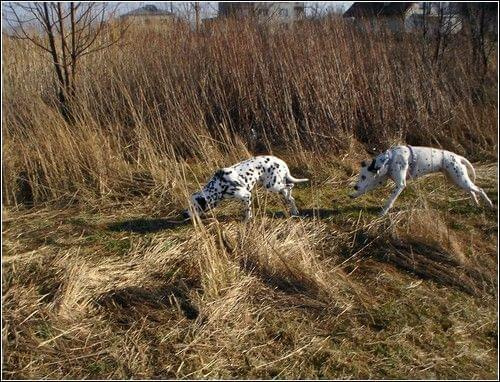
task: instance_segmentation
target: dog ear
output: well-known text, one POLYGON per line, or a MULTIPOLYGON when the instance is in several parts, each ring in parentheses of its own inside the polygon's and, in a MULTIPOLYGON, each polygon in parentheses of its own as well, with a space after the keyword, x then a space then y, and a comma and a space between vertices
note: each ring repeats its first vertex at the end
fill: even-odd
POLYGON ((206 209, 207 203, 206 199, 202 196, 198 196, 197 198, 196 196, 196 200, 199 205, 203 211, 206 209))
POLYGON ((376 161, 377 160, 373 159, 370 165, 367 170, 371 172, 375 173, 380 169, 378 169, 375 167, 376 161))
POLYGON ((360 164, 361 164, 361 167, 366 167, 367 165, 366 161, 363 160, 360 164))
POLYGON ((216 171, 213 176, 215 178, 224 179, 224 171, 221 169, 220 169, 216 171))

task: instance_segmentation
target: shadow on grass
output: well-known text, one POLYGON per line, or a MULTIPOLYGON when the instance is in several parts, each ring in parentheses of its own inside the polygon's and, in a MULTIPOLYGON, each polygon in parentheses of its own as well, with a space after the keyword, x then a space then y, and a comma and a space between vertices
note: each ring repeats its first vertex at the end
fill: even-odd
POLYGON ((477 268, 462 263, 455 254, 437 246, 416 239, 412 240, 403 240, 387 235, 374 236, 365 232, 358 232, 352 251, 357 252, 366 250, 369 255, 379 261, 391 264, 402 270, 413 274, 423 279, 431 280, 441 285, 449 286, 473 296, 477 296, 483 291, 490 290, 493 284, 492 279, 483 269, 477 268))
POLYGON ((171 284, 155 290, 134 286, 116 289, 105 293, 97 297, 95 303, 99 306, 107 310, 109 314, 112 314, 118 322, 125 325, 129 325, 136 321, 140 316, 148 316, 154 320, 154 310, 162 310, 172 306, 172 302, 169 297, 175 297, 178 305, 185 317, 191 320, 196 319, 199 314, 199 308, 189 299, 187 290, 174 284, 171 284))
MULTIPOLYGON (((106 229, 111 231, 118 232, 152 233, 170 229, 175 229, 191 225, 191 220, 178 221, 162 218, 139 218, 118 222, 110 223, 106 225, 106 229)), ((356 213, 361 210, 371 214, 378 214, 380 207, 367 207, 361 208, 358 206, 353 205, 351 206, 345 206, 332 209, 301 209, 299 218, 314 218, 325 219, 336 216, 352 213, 356 213)), ((267 211, 266 216, 277 219, 285 219, 291 215, 282 211, 267 211)), ((221 222, 226 222, 241 219, 239 216, 221 215, 216 218, 221 222)))
POLYGON ((117 232, 122 231, 126 231, 138 233, 152 233, 168 229, 175 229, 186 226, 191 225, 191 220, 181 221, 176 221, 168 219, 161 218, 151 219, 144 218, 140 218, 136 219, 113 223, 108 224, 107 227, 108 230, 117 232))
MULTIPOLYGON (((380 212, 380 207, 372 206, 366 207, 362 207, 354 205, 350 205, 346 206, 338 207, 331 209, 326 209, 322 208, 316 209, 304 209, 300 210, 300 218, 313 218, 326 219, 331 217, 340 216, 352 213, 358 213, 361 211, 371 214, 376 215, 380 212)), ((286 218, 290 215, 282 211, 272 212, 274 211, 269 211, 265 213, 269 217, 281 219, 286 218)))
POLYGON ((308 217, 312 217, 327 218, 332 216, 343 215, 353 213, 357 213, 362 212, 376 215, 379 213, 381 208, 377 206, 361 206, 353 204, 351 205, 338 205, 331 209, 307 209, 303 210, 303 214, 308 217))
MULTIPOLYGON (((332 307, 327 300, 325 302, 325 297, 315 280, 297 268, 287 266, 279 271, 277 269, 271 268, 266 263, 262 263, 258 258, 253 258, 250 256, 240 260, 240 267, 248 274, 256 277, 278 294, 271 297, 274 301, 279 301, 280 306, 306 309, 317 317, 327 314, 331 316, 340 314, 338 307, 332 307)), ((232 252, 232 249, 226 245, 226 249, 232 252)))

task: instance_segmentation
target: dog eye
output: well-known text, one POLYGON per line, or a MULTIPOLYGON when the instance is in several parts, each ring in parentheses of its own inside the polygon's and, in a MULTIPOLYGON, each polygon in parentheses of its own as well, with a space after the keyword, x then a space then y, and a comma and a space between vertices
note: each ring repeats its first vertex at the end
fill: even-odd
POLYGON ((361 177, 362 180, 365 180, 366 178, 365 174, 364 176, 363 174, 361 177))

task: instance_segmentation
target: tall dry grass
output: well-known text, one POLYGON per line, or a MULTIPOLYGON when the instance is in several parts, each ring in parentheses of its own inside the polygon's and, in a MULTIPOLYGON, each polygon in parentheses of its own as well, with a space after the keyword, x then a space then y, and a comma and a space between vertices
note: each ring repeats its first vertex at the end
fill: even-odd
POLYGON ((457 35, 438 65, 433 64, 425 53, 433 48, 412 35, 372 34, 362 32, 341 20, 331 20, 324 22, 307 22, 290 29, 269 31, 241 22, 227 21, 199 35, 184 28, 164 29, 133 29, 121 44, 88 57, 81 63, 77 95, 73 108, 76 121, 70 125, 58 114, 53 86, 53 75, 48 57, 22 41, 4 38, 4 85, 3 102, 4 174, 3 199, 6 204, 114 200, 138 193, 165 196, 175 205, 180 205, 183 177, 191 175, 187 163, 203 163, 203 168, 211 168, 236 161, 253 153, 278 153, 289 156, 306 167, 321 155, 334 157, 364 148, 381 150, 395 142, 436 146, 454 150, 475 160, 495 157, 497 133, 496 80, 495 59, 486 82, 479 87, 474 78, 465 37, 457 35))
MULTIPOLYGON (((454 41, 437 67, 422 52, 430 48, 414 37, 363 33, 339 19, 271 31, 229 21, 199 35, 187 30, 134 29, 122 44, 86 57, 80 68, 74 123, 67 123, 58 112, 49 59, 22 41, 4 38, 3 147, 3 253, 2 257, 4 378, 319 378, 490 378, 495 375, 496 285, 495 223, 492 212, 470 207, 443 183, 422 181, 422 192, 399 212, 377 219, 370 213, 370 195, 353 205, 343 192, 365 151, 400 142, 444 147, 478 160, 496 158, 496 66, 481 86, 475 82, 463 36, 454 41), (218 219, 194 220, 192 225, 171 225, 161 218, 186 205, 187 197, 215 168, 263 151, 285 157, 294 175, 312 178, 306 188, 293 190, 304 219, 270 218, 266 197, 257 199, 259 210, 251 223, 220 217, 227 205, 217 210, 218 219), (438 208, 429 207, 425 192, 432 191, 438 208), (17 209, 22 204, 38 208, 17 209)), ((492 193, 497 167, 478 168, 478 178, 492 193)))

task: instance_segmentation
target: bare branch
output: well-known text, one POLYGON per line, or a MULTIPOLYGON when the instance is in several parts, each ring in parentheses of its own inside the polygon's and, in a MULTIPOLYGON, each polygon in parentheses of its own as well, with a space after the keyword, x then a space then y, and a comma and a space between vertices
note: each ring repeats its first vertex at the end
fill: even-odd
POLYGON ((122 29, 118 36, 106 37, 105 33, 108 19, 112 17, 118 10, 118 3, 111 7, 107 3, 91 2, 66 3, 56 2, 25 2, 21 3, 8 3, 6 8, 10 11, 10 16, 6 20, 16 38, 26 40, 50 55, 58 85, 57 94, 64 117, 71 121, 71 109, 69 105, 73 100, 76 90, 77 71, 79 59, 83 56, 103 50, 117 43, 124 35, 128 26, 122 24, 122 29))

